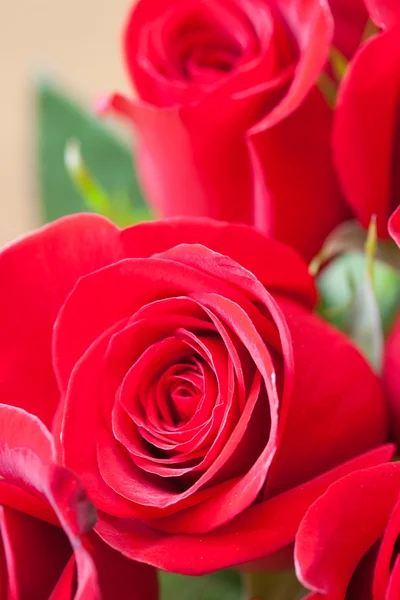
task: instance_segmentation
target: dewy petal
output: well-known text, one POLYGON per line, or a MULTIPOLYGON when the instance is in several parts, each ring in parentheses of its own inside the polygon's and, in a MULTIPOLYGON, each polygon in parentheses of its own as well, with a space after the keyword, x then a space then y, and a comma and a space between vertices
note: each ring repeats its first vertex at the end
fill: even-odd
POLYGON ((400 480, 400 463, 391 463, 355 472, 337 481, 310 507, 301 523, 296 536, 295 557, 297 574, 301 582, 309 589, 329 595, 340 600, 344 599, 347 587, 358 564, 362 558, 384 532, 390 516, 399 496, 400 480))
POLYGON ((116 260, 120 255, 118 229, 101 216, 81 214, 63 218, 5 247, 0 253, 0 277, 2 289, 0 303, 0 397, 12 405, 21 407, 38 416, 49 426, 57 406, 59 396, 51 361, 51 344, 52 328, 58 312, 66 297, 79 277, 116 260))
POLYGON ((354 470, 371 466, 390 460, 394 450, 394 446, 384 446, 341 465, 319 477, 270 500, 251 507, 239 515, 229 523, 206 535, 177 535, 160 533, 133 519, 118 519, 101 512, 95 529, 105 541, 125 555, 169 571, 190 575, 201 575, 223 568, 264 557, 285 547, 293 542, 300 522, 312 502, 325 492, 330 484, 354 470))

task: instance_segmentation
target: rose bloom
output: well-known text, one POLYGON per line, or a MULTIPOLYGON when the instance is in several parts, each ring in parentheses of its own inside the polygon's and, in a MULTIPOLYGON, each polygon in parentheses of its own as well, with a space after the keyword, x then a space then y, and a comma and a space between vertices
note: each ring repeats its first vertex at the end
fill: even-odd
POLYGON ((109 547, 95 533, 88 533, 95 521, 95 511, 76 476, 54 462, 55 452, 53 438, 38 418, 23 410, 0 403, 0 598, 19 599, 30 598, 60 600, 110 600, 114 598, 138 600, 157 600, 157 581, 155 569, 129 560, 109 547))
POLYGON ((0 255, 1 301, 0 392, 16 406, 28 407, 53 427, 60 459, 80 477, 98 510, 97 533, 109 544, 131 558, 182 574, 199 574, 270 556, 292 545, 299 522, 310 504, 335 479, 358 467, 369 466, 386 460, 387 448, 358 456, 386 440, 387 414, 379 381, 352 342, 310 312, 316 301, 315 285, 302 259, 289 247, 267 238, 249 226, 194 219, 177 219, 139 224, 122 231, 101 216, 79 215, 62 219, 7 247, 0 255))
POLYGON ((327 0, 216 0, 210 3, 198 0, 140 0, 132 7, 124 37, 124 51, 129 74, 136 92, 132 100, 118 94, 99 103, 100 112, 111 108, 134 125, 137 141, 137 169, 146 194, 160 216, 192 215, 256 224, 266 233, 295 247, 308 258, 315 256, 327 234, 348 214, 337 185, 332 163, 330 145, 332 112, 315 84, 326 62, 333 32, 333 22, 327 0))
POLYGON ((392 463, 354 472, 335 483, 310 507, 301 524, 296 537, 295 556, 297 575, 301 582, 314 593, 308 596, 308 600, 397 600, 400 596, 400 557, 398 543, 400 532, 400 463, 392 463))
POLYGON ((360 223, 367 229, 372 216, 376 214, 378 235, 382 238, 388 237, 387 223, 390 216, 399 203, 400 176, 399 165, 399 125, 400 103, 397 85, 400 56, 399 34, 400 30, 400 3, 387 0, 369 0, 368 4, 371 16, 384 30, 371 38, 361 47, 350 64, 339 91, 338 101, 335 116, 333 141, 335 160, 342 185, 346 197, 360 223))

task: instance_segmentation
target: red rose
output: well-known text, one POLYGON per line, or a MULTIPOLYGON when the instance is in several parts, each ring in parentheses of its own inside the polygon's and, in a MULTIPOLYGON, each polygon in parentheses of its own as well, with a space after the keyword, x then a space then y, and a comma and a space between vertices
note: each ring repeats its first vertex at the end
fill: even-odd
POLYGON ((400 557, 398 543, 400 532, 400 463, 382 465, 352 473, 335 483, 310 507, 301 524, 296 537, 295 556, 297 575, 301 582, 313 592, 307 600, 397 600, 400 596, 400 557))
POLYGON ((211 2, 196 0, 140 0, 132 10, 125 34, 125 51, 128 70, 138 96, 130 100, 118 94, 101 105, 100 111, 111 107, 134 124, 138 139, 138 171, 147 196, 162 216, 190 215, 253 223, 270 235, 294 246, 309 259, 317 252, 326 236, 347 213, 339 193, 330 154, 331 111, 314 85, 326 61, 331 40, 333 26, 327 0, 218 0, 211 2))
MULTIPOLYGON (((398 42, 400 30, 400 24, 369 39, 359 50, 350 64, 340 89, 335 117, 333 142, 335 159, 342 186, 348 201, 361 224, 367 229, 373 214, 377 214, 377 225, 379 237, 384 238, 388 236, 387 223, 389 217, 399 203, 400 176, 398 166, 398 159, 400 148, 398 130, 400 107, 398 90, 400 55, 400 46, 398 42)), ((390 19, 388 13, 384 13, 382 7, 389 6, 390 2, 375 2, 370 2, 372 15, 382 24, 382 15, 386 15, 388 23, 394 23, 394 16, 390 19)))
POLYGON ((197 574, 264 557, 292 543, 298 524, 309 504, 335 479, 352 469, 382 461, 382 450, 327 471, 386 440, 386 409, 378 380, 353 344, 310 312, 315 300, 314 284, 303 261, 288 247, 267 238, 248 226, 186 219, 141 224, 122 231, 99 216, 79 215, 58 221, 6 248, 0 256, 1 301, 0 397, 11 395, 15 405, 36 404, 36 412, 52 417, 58 398, 52 373, 56 373, 63 402, 54 422, 64 463, 81 477, 89 496, 99 509, 96 530, 105 540, 129 556, 172 571, 197 574))
POLYGON ((55 449, 52 437, 38 418, 20 409, 0 404, 0 567, 1 573, 0 594, 2 598, 51 598, 55 600, 110 600, 114 598, 123 599, 152 600, 157 598, 157 583, 155 569, 130 561, 110 548, 95 533, 88 533, 95 521, 95 510, 75 476, 64 468, 54 464, 55 449))

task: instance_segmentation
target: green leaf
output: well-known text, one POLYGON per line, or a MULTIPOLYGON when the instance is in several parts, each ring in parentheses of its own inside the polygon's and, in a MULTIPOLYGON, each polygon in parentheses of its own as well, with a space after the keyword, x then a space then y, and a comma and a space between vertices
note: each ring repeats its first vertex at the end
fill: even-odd
POLYGON ((51 221, 65 215, 88 210, 88 207, 73 183, 65 167, 64 154, 67 143, 72 139, 78 139, 88 168, 96 180, 110 197, 128 198, 135 221, 151 219, 151 214, 141 194, 133 168, 131 152, 127 145, 107 126, 93 114, 78 105, 50 82, 42 82, 36 88, 37 126, 37 178, 45 222, 51 221))
POLYGON ((364 246, 364 255, 361 255, 362 263, 359 262, 359 256, 353 253, 341 254, 318 278, 322 302, 319 308, 321 315, 342 329, 355 343, 364 354, 377 373, 381 373, 384 349, 384 327, 389 327, 398 310, 400 290, 399 277, 398 271, 393 270, 387 263, 379 263, 376 259, 378 244, 376 224, 376 216, 372 216, 364 246), (332 271, 332 265, 336 268, 340 260, 347 270, 332 271), (337 303, 330 307, 329 312, 329 305, 335 297, 337 303), (343 297, 337 302, 338 293, 343 297), (348 270, 350 264, 353 270, 348 270))
POLYGON ((121 227, 125 227, 140 220, 135 212, 131 202, 126 194, 118 194, 110 195, 95 178, 88 168, 82 156, 79 143, 75 140, 71 140, 67 145, 65 152, 65 166, 76 188, 80 193, 88 210, 96 212, 103 215, 121 227))
MULTIPOLYGON (((358 251, 346 252, 333 259, 321 272, 317 279, 317 283, 320 293, 320 301, 319 312, 322 317, 343 331, 348 333, 349 315, 351 304, 355 291, 361 284, 365 276, 366 262, 366 257, 358 251)), ((381 317, 383 328, 385 332, 389 330, 397 313, 400 300, 400 277, 397 271, 379 260, 374 261, 374 288, 381 317)))
POLYGON ((198 577, 181 576, 161 571, 159 572, 160 590, 160 600, 242 600, 241 583, 241 579, 239 573, 229 570, 223 570, 209 575, 198 577))
MULTIPOLYGON (((318 255, 314 257, 309 266, 309 270, 312 275, 316 276, 324 264, 342 253, 351 252, 356 250, 364 254, 367 241, 367 233, 356 221, 350 220, 341 224, 335 229, 331 233, 326 239, 322 248, 318 255)), ((398 247, 392 240, 386 241, 376 240, 374 248, 374 258, 386 264, 396 270, 400 271, 400 252, 398 247)))

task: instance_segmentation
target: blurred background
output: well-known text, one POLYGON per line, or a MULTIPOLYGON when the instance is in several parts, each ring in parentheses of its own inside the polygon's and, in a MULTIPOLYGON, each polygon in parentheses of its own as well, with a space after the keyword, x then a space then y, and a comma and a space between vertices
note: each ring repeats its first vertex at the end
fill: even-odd
POLYGON ((8 241, 43 222, 43 210, 40 205, 37 176, 37 166, 38 114, 37 82, 45 77, 58 84, 72 97, 90 110, 97 95, 115 90, 128 91, 129 87, 121 54, 121 31, 131 0, 70 0, 66 2, 50 0, 15 0, 9 3, 2 0, 0 10, 0 69, 2 80, 2 88, 0 118, 0 162, 1 184, 0 217, 0 244, 8 241))

